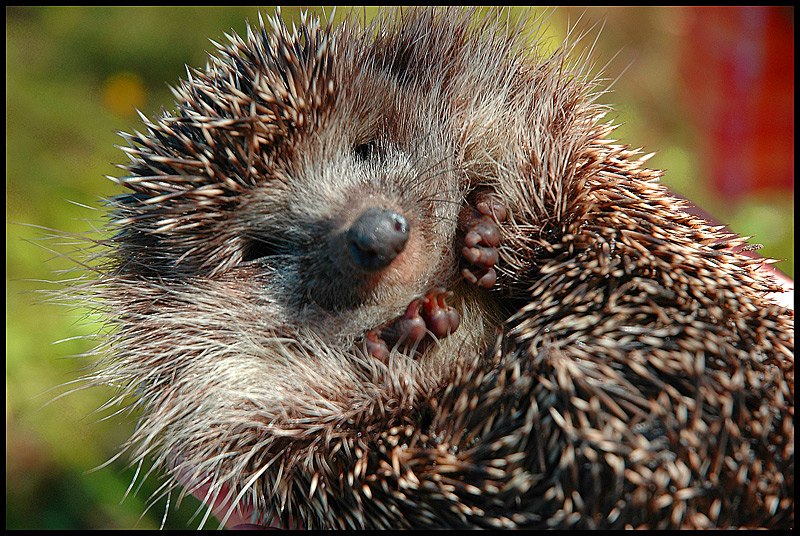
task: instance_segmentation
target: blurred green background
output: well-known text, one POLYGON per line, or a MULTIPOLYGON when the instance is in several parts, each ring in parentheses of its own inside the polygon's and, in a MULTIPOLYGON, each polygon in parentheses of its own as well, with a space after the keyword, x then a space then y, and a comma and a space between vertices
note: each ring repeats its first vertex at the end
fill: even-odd
MULTIPOLYGON (((186 75, 184 65, 203 66, 209 38, 222 39, 222 31, 244 32, 245 20, 257 21, 257 8, 87 8, 6 8, 6 400, 6 528, 149 528, 161 525, 167 501, 148 502, 162 482, 152 476, 125 495, 134 473, 124 456, 97 470, 90 471, 113 458, 134 427, 135 417, 94 412, 111 394, 98 387, 61 396, 89 362, 86 358, 70 358, 90 350, 94 343, 80 336, 91 334, 94 328, 81 319, 81 311, 45 302, 38 291, 57 288, 58 273, 72 264, 58 255, 69 251, 36 225, 72 233, 88 232, 97 219, 100 198, 120 192, 104 175, 117 173, 110 163, 127 160, 114 145, 123 142, 113 131, 140 128, 134 106, 150 117, 174 102, 167 85, 186 75)), ((685 102, 679 65, 688 13, 682 8, 571 8, 554 12, 544 25, 554 47, 564 36, 567 25, 580 19, 579 28, 594 28, 584 42, 588 47, 603 25, 592 56, 614 82, 613 91, 601 99, 617 108, 618 139, 657 153, 650 166, 669 170, 663 181, 744 235, 755 235, 764 255, 785 260, 778 267, 793 276, 793 189, 763 189, 736 202, 720 197, 708 183, 704 137, 685 102)), ((197 527, 199 502, 189 497, 176 509, 174 493, 165 527, 197 527)), ((297 9, 285 8, 284 20, 299 19, 297 9)))

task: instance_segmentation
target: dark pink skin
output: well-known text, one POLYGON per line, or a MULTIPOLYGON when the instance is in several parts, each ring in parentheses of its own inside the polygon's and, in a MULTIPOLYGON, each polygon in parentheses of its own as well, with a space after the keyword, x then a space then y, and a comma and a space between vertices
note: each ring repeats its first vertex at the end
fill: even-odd
POLYGON ((429 340, 444 338, 457 329, 460 322, 459 314, 446 303, 445 299, 454 293, 441 288, 433 288, 424 297, 413 300, 408 306, 404 315, 368 332, 365 337, 365 346, 369 355, 377 359, 384 361, 388 360, 391 349, 398 344, 404 349, 408 349, 419 352, 429 340))
POLYGON ((497 264, 499 257, 498 246, 501 239, 501 230, 499 224, 506 220, 507 213, 506 208, 495 195, 488 193, 481 193, 475 204, 475 208, 468 206, 463 209, 459 218, 459 227, 465 232, 462 255, 469 265, 462 269, 462 274, 467 281, 485 289, 491 288, 496 283, 496 273, 493 267, 497 264))

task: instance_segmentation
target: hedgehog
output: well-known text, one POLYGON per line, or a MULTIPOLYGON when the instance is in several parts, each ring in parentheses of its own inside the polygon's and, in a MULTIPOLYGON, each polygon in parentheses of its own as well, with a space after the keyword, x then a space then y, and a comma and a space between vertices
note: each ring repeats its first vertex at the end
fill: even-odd
POLYGON ((211 503, 223 523, 238 516, 262 526, 325 528, 521 527, 536 528, 793 527, 793 313, 766 297, 780 289, 744 251, 746 241, 683 210, 685 205, 658 182, 662 172, 646 168, 647 156, 610 138, 615 127, 597 98, 605 92, 586 55, 574 55, 574 39, 545 54, 538 37, 496 11, 480 17, 474 9, 387 9, 371 24, 349 14, 342 23, 305 15, 290 31, 277 14, 215 44, 205 69, 192 69, 173 89, 176 107, 144 122, 143 132, 123 133, 129 162, 113 180, 128 191, 108 200, 109 236, 91 244, 94 278, 72 288, 103 316, 105 338, 87 383, 117 386, 115 403, 142 411, 138 426, 126 446, 135 461, 151 458, 170 483, 211 503))

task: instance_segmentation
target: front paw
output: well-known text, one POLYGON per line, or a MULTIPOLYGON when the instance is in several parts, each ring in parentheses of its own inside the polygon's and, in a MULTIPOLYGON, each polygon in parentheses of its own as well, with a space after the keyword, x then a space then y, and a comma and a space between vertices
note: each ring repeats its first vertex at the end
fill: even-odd
POLYGON ((441 288, 433 288, 423 296, 412 301, 407 308, 404 314, 368 332, 364 339, 365 348, 369 355, 383 361, 387 360, 393 347, 398 346, 403 350, 417 353, 421 353, 429 343, 436 339, 440 339, 448 336, 458 328, 460 321, 459 313, 446 303, 445 299, 451 297, 453 293, 441 288))
POLYGON ((486 289, 491 288, 496 282, 496 274, 494 267, 499 259, 498 246, 501 240, 502 232, 499 224, 506 219, 507 211, 497 195, 486 192, 479 195, 474 207, 466 206, 462 211, 459 217, 459 226, 464 233, 464 246, 461 252, 467 266, 462 269, 462 275, 471 283, 486 289))

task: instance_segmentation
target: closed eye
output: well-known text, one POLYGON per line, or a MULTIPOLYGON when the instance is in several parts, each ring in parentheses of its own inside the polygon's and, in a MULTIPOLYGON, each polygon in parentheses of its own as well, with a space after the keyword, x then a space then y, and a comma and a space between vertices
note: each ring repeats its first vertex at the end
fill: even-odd
POLYGON ((285 245, 272 240, 261 237, 252 237, 244 249, 244 253, 241 261, 245 263, 268 257, 286 254, 287 250, 285 245))

